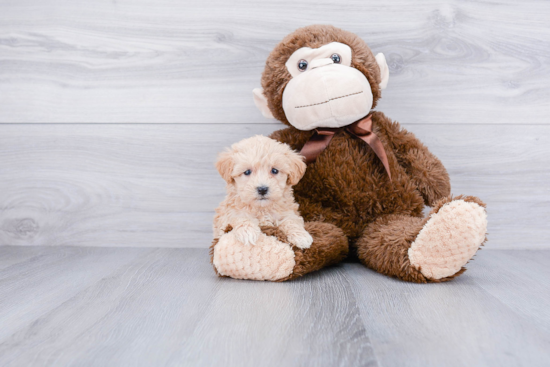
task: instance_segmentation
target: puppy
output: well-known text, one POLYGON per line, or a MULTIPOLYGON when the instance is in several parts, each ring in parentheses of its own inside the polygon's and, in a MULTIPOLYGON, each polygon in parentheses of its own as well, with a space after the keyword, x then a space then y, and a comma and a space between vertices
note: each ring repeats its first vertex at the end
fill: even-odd
POLYGON ((295 152, 287 145, 266 137, 258 135, 233 144, 231 148, 220 154, 215 167, 227 184, 227 196, 216 210, 213 227, 214 233, 214 238, 221 238, 228 226, 232 227, 230 234, 234 236, 236 240, 246 245, 255 245, 262 234, 259 226, 275 226, 285 233, 289 242, 302 249, 309 248, 313 241, 312 237, 304 228, 304 222, 298 211, 298 205, 295 201, 292 192, 292 186, 296 185, 305 173, 306 167, 302 156, 295 152))

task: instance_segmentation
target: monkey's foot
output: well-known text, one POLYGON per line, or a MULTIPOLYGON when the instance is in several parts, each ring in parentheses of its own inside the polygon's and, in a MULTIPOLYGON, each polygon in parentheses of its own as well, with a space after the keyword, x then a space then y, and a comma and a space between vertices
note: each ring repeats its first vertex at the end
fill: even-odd
POLYGON ((238 241, 230 232, 221 236, 213 250, 213 264, 219 275, 226 276, 237 279, 266 280, 275 281, 289 276, 292 272, 295 265, 294 252, 288 244, 278 241, 277 238, 263 234, 260 235, 255 245, 245 245, 238 241))
POLYGON ((484 205, 480 200, 474 197, 458 197, 454 199, 448 198, 441 201, 432 211, 428 220, 408 250, 408 255, 411 265, 417 269, 428 279, 435 280, 450 277, 458 273, 461 269, 473 256, 486 239, 487 217, 484 205))
POLYGON ((341 261, 348 255, 348 241, 342 230, 331 224, 319 222, 309 222, 304 224, 306 231, 312 236, 313 242, 309 248, 301 249, 291 244, 283 231, 276 227, 262 227, 262 233, 255 245, 244 245, 233 236, 230 231, 215 240, 210 248, 211 260, 218 275, 241 279, 279 281, 291 280, 341 261))

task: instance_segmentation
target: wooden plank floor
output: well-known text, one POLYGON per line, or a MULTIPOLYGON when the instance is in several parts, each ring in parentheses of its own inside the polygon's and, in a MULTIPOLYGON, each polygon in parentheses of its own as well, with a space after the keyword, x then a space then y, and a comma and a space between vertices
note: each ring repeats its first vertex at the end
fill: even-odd
POLYGON ((480 252, 463 276, 449 283, 424 285, 406 283, 385 277, 354 263, 346 263, 285 284, 215 278, 206 249, 51 247, 0 247, 0 366, 7 366, 325 366, 549 366, 550 351, 550 250, 485 250, 480 252))

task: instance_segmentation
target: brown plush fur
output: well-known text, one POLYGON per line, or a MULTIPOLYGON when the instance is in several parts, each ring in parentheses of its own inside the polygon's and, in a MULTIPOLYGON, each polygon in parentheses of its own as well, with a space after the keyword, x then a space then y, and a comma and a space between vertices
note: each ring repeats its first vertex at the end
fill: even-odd
MULTIPOLYGON (((441 162, 413 135, 379 112, 374 112, 372 118, 374 131, 382 142, 387 154, 392 178, 390 182, 382 164, 370 147, 342 130, 336 134, 328 148, 320 154, 315 163, 309 166, 304 177, 294 189, 294 195, 300 206, 300 212, 306 221, 322 221, 334 224, 343 230, 349 241, 353 251, 365 265, 381 273, 414 282, 426 282, 430 281, 409 264, 407 251, 427 220, 421 216, 425 204, 431 205, 450 194, 449 176, 441 162)), ((288 144, 299 151, 312 134, 290 127, 272 134, 272 138, 288 144)))
MULTIPOLYGON (((285 234, 279 229, 275 227, 261 227, 262 232, 267 235, 276 237, 280 241, 289 244, 294 252, 295 256, 295 266, 292 273, 287 277, 277 280, 281 281, 291 280, 322 268, 339 262, 346 258, 349 248, 347 240, 340 229, 335 226, 328 223, 316 222, 305 223, 305 229, 313 236, 313 242, 310 248, 305 249, 301 249, 289 243, 285 234)), ((214 253, 214 249, 220 239, 216 238, 210 247, 210 256, 211 262, 213 265, 214 253)), ((229 225, 225 230, 226 233, 234 229, 229 225)), ((218 272, 215 266, 213 266, 214 270, 218 276, 223 277, 218 272)))
MULTIPOLYGON (((351 253, 355 253, 363 264, 384 274, 413 282, 445 281, 461 274, 464 268, 451 277, 437 280, 428 279, 409 263, 407 251, 428 219, 423 219, 422 212, 425 205, 437 205, 432 212, 437 212, 443 204, 450 200, 450 181, 445 167, 416 137, 379 111, 372 114, 373 130, 384 146, 388 158, 392 180, 388 176, 381 162, 368 145, 341 129, 334 137, 329 145, 308 168, 305 175, 294 189, 295 197, 300 206, 300 212, 306 222, 320 222, 331 223, 342 230, 349 242, 351 253)), ((302 47, 316 48, 331 42, 339 42, 349 45, 352 50, 352 66, 362 72, 370 83, 374 98, 374 106, 380 97, 380 71, 373 54, 363 40, 353 34, 331 26, 317 25, 299 29, 285 38, 268 57, 262 79, 262 85, 269 107, 275 118, 290 126, 271 135, 274 139, 288 144, 298 152, 315 132, 301 131, 291 126, 286 118, 282 105, 283 90, 291 78, 284 64, 293 52, 302 47)), ((476 198, 468 197, 461 199, 484 205, 476 198)), ((336 238, 322 242, 333 241, 340 243, 336 238)), ((296 269, 295 274, 304 272, 296 269)), ((319 235, 315 241, 321 241, 319 235)))
MULTIPOLYGON (((382 216, 391 214, 421 217, 424 204, 433 204, 439 199, 450 194, 450 184, 448 174, 439 160, 428 151, 426 147, 411 134, 380 112, 374 112, 372 118, 374 131, 382 142, 386 151, 392 177, 391 182, 379 159, 368 145, 344 131, 337 132, 328 148, 320 154, 315 163, 310 165, 301 181, 294 188, 295 197, 300 206, 300 212, 306 221, 326 221, 334 224, 343 230, 353 244, 359 237, 367 225, 382 216)), ((272 134, 272 138, 288 144, 294 149, 299 151, 313 133, 309 131, 302 131, 290 127, 272 134)))
MULTIPOLYGON (((296 264, 291 275, 286 278, 280 279, 279 281, 291 280, 309 273, 337 263, 345 259, 348 254, 349 248, 347 239, 343 234, 342 230, 328 223, 318 222, 309 222, 305 224, 305 228, 312 236, 314 240, 310 248, 304 249, 300 249, 294 246, 292 247, 295 254, 295 260, 296 264)), ((268 231, 263 231, 267 234, 276 235, 281 231, 273 227, 268 231)), ((286 242, 286 241, 279 237, 279 240, 286 242)))

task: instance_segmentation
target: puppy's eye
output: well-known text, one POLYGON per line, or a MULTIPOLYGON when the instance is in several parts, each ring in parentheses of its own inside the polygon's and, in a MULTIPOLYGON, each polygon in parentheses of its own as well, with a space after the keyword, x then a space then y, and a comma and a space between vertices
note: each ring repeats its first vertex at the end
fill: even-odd
POLYGON ((307 69, 308 63, 306 60, 303 59, 298 62, 298 67, 300 71, 305 71, 307 69))
POLYGON ((251 174, 251 170, 246 170, 244 173, 244 175, 248 175, 247 176, 251 174))
POLYGON ((332 54, 331 57, 332 61, 336 64, 339 64, 341 61, 340 55, 339 55, 335 53, 336 54, 332 54))
POLYGON ((274 174, 278 174, 279 172, 279 170, 275 168, 272 168, 271 173, 274 174))

